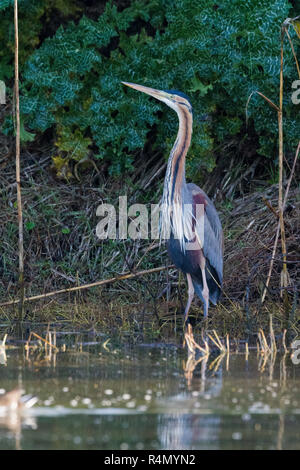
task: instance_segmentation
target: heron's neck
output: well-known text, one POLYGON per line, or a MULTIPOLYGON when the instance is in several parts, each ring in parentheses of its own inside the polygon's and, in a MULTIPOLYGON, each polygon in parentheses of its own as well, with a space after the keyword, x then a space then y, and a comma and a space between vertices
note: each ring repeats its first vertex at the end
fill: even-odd
POLYGON ((185 159, 191 142, 192 130, 192 125, 193 121, 191 112, 187 109, 182 109, 178 112, 179 122, 179 128, 176 140, 170 154, 165 180, 163 199, 168 200, 168 204, 182 201, 182 191, 186 183, 185 176, 185 159))
POLYGON ((192 113, 187 109, 182 109, 178 112, 179 122, 179 128, 177 137, 169 158, 165 180, 161 209, 161 238, 169 239, 171 235, 178 239, 183 250, 185 249, 185 233, 189 240, 189 230, 187 231, 185 225, 185 218, 183 214, 184 208, 184 200, 183 193, 186 185, 185 176, 185 160, 188 149, 190 145, 192 132, 192 113))

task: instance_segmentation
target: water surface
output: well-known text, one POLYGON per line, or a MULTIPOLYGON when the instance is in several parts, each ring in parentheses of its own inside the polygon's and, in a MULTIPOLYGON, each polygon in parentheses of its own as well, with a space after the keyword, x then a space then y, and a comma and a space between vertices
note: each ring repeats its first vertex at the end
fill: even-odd
POLYGON ((175 345, 138 344, 134 346, 112 344, 100 335, 92 338, 66 332, 57 336, 58 353, 38 347, 26 351, 22 343, 12 347, 13 341, 6 349, 6 358, 1 355, 0 376, 0 394, 15 388, 19 382, 28 394, 37 395, 38 403, 26 413, 0 416, 0 449, 134 449, 300 449, 300 397, 299 393, 300 377, 299 366, 293 365, 289 356, 263 357, 251 351, 247 359, 243 353, 231 353, 229 357, 213 355, 196 363, 193 359, 187 362, 187 353, 175 345))

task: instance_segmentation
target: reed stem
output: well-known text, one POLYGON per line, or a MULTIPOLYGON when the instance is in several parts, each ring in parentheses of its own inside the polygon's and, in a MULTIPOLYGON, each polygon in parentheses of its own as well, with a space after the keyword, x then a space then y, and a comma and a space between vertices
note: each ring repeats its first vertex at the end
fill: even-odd
POLYGON ((19 49, 18 26, 18 0, 14 0, 14 17, 15 39, 15 108, 16 130, 16 174, 17 196, 18 224, 18 235, 19 233, 18 241, 19 263, 19 295, 20 299, 19 304, 19 321, 22 321, 23 317, 25 292, 24 287, 24 254, 23 231, 23 223, 22 204, 21 189, 20 166, 20 114, 19 91, 19 64, 18 57, 19 49))

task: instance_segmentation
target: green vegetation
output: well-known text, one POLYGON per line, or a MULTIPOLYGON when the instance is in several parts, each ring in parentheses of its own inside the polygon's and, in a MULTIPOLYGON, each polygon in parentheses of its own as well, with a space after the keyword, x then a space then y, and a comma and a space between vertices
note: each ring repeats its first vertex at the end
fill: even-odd
MULTIPOLYGON (((201 169, 212 170, 215 164, 216 149, 235 139, 245 138, 248 132, 257 153, 274 161, 277 157, 277 115, 258 95, 253 97, 248 108, 249 120, 248 129, 245 124, 245 111, 247 99, 253 91, 259 90, 274 102, 278 101, 280 57, 280 25, 291 12, 291 4, 286 0, 242 0, 202 1, 182 0, 133 0, 127 8, 117 8, 116 4, 108 2, 103 13, 97 19, 85 16, 77 2, 54 0, 50 8, 44 0, 20 0, 20 8, 26 13, 21 22, 22 49, 21 53, 22 73, 21 102, 22 122, 28 133, 23 136, 26 141, 50 128, 55 131, 53 159, 57 174, 68 179, 72 176, 72 164, 84 160, 92 153, 94 161, 108 162, 109 173, 116 176, 132 171, 136 155, 147 143, 167 156, 173 141, 177 124, 176 115, 147 97, 122 89, 121 80, 132 81, 159 88, 184 90, 190 97, 194 108, 195 119, 193 141, 187 164, 189 174, 199 178, 201 169), (59 14, 60 24, 54 34, 47 34, 49 19, 59 14), (209 121, 200 121, 203 114, 211 115, 209 121)), ((290 48, 286 48, 284 69, 285 79, 285 138, 286 152, 295 151, 300 123, 299 110, 290 100, 291 82, 297 78, 295 64, 290 48)), ((9 50, 13 50, 11 8, 6 8, 0 23, 0 36, 9 38, 9 50)), ((0 80, 12 74, 11 57, 4 51, 0 57, 0 80)), ((8 118, 3 126, 6 133, 12 132, 12 122, 8 118)), ((2 8, 11 3, 7 0, 2 3, 2 8)))

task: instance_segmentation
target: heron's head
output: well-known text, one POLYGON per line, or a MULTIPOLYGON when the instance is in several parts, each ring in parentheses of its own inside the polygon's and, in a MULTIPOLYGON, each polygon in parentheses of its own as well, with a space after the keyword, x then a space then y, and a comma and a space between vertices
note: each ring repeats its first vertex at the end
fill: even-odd
POLYGON ((159 90, 152 88, 132 83, 126 82, 121 82, 125 85, 132 88, 147 94, 163 102, 173 109, 179 114, 181 110, 187 110, 192 114, 192 107, 188 97, 184 93, 174 90, 159 90))

